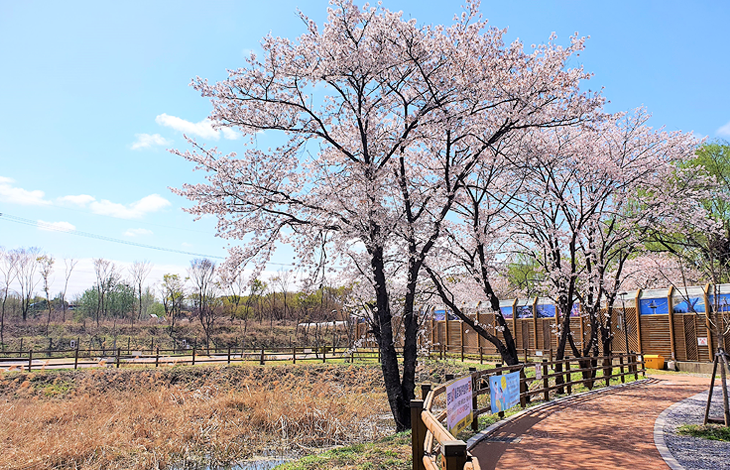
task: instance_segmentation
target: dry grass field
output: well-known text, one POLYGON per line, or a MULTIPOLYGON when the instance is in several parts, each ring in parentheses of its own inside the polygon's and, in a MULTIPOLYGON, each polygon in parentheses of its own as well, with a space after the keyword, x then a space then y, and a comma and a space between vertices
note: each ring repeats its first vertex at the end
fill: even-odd
POLYGON ((105 469, 196 468, 196 464, 224 466, 272 449, 290 452, 372 440, 392 432, 381 418, 389 413, 378 366, 310 366, 242 367, 180 367, 161 369, 110 369, 31 373, 10 372, 0 376, 0 469, 74 468, 105 469))

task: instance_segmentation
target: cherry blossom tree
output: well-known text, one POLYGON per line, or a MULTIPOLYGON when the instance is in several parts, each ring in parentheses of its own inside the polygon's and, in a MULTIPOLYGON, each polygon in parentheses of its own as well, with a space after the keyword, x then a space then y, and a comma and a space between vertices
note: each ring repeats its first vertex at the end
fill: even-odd
POLYGON ((502 155, 501 150, 495 145, 489 158, 483 158, 468 178, 466 183, 456 199, 452 211, 459 217, 459 222, 446 221, 440 249, 434 251, 426 267, 429 277, 442 301, 453 313, 496 347, 502 358, 509 366, 519 362, 515 341, 499 306, 499 299, 494 288, 494 281, 500 278, 497 268, 497 256, 505 253, 512 229, 513 215, 507 209, 520 191, 520 180, 511 162, 502 155), (462 306, 475 303, 486 304, 495 316, 495 325, 481 324, 467 315, 462 306), (502 334, 503 340, 499 338, 498 331, 502 334))
POLYGON ((557 357, 563 358, 568 344, 576 357, 597 356, 601 345, 604 352, 610 352, 612 307, 617 295, 626 261, 644 246, 651 233, 659 227, 677 227, 677 222, 699 209, 693 202, 702 191, 702 185, 683 174, 677 166, 692 156, 697 141, 689 134, 655 131, 646 125, 647 115, 640 109, 634 114, 608 116, 582 127, 537 133, 518 151, 533 162, 525 167, 526 190, 516 210, 519 218, 517 242, 523 253, 532 256, 545 272, 547 293, 555 300, 561 317, 557 357), (571 308, 579 300, 590 325, 590 335, 579 348, 570 333, 571 308), (601 313, 602 307, 607 307, 607 314, 601 313))
POLYGON ((198 203, 189 211, 197 216, 212 214, 218 217, 218 236, 244 241, 243 245, 231 247, 224 269, 237 269, 246 263, 261 271, 280 242, 293 244, 301 265, 320 267, 324 261, 349 265, 361 275, 361 282, 371 287, 374 334, 381 350, 382 366, 388 398, 398 431, 410 427, 409 400, 414 397, 418 321, 414 307, 419 279, 425 260, 442 235, 443 226, 467 180, 480 161, 511 134, 533 128, 569 125, 585 119, 602 101, 598 95, 579 92, 579 82, 590 77, 583 70, 566 68, 566 60, 583 50, 583 38, 573 37, 566 48, 550 42, 525 53, 522 43, 503 44, 504 31, 488 27, 478 14, 478 3, 470 2, 452 26, 422 26, 382 7, 358 8, 347 0, 333 1, 323 28, 301 15, 307 30, 297 41, 269 36, 262 41, 263 58, 251 54, 243 68, 231 70, 227 79, 214 84, 198 77, 192 85, 212 102, 211 120, 218 126, 234 128, 248 138, 243 154, 222 154, 190 139, 191 150, 175 152, 207 172, 207 183, 186 185, 175 191, 198 203), (401 376, 394 343, 393 315, 402 315, 404 334, 403 371, 401 376), (257 149, 255 135, 282 133, 283 142, 275 149, 257 149), (391 288, 401 284, 403 296, 394 296, 391 288), (394 275, 401 283, 388 281, 394 275))

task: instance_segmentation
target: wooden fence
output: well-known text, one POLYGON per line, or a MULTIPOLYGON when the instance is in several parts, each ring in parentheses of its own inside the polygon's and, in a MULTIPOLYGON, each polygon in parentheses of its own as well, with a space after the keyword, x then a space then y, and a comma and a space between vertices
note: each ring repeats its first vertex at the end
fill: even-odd
MULTIPOLYGON (((627 375, 633 375, 637 381, 640 373, 646 375, 643 358, 634 354, 622 354, 585 360, 575 358, 558 361, 544 361, 534 364, 525 364, 471 372, 473 413, 472 430, 478 432, 478 416, 492 412, 489 406, 479 407, 479 397, 487 397, 489 393, 489 376, 520 371, 520 405, 524 408, 536 396, 547 402, 557 394, 572 394, 574 385, 584 385, 590 389, 596 384, 604 383, 607 387, 612 378, 619 378, 623 384, 627 375), (527 377, 526 370, 530 367, 540 368, 542 378, 527 377), (574 374, 580 374, 578 379, 574 374)), ((429 384, 422 386, 422 400, 411 400, 413 470, 437 470, 441 468, 448 470, 480 470, 478 460, 467 452, 466 443, 453 436, 443 424, 447 417, 445 406, 437 407, 437 400, 444 395, 451 381, 432 389, 429 384)), ((498 416, 503 417, 505 412, 500 412, 498 416)))
MULTIPOLYGON (((678 313, 639 315, 637 307, 627 307, 625 311, 621 308, 615 308, 612 317, 612 352, 620 353, 635 352, 642 354, 657 354, 669 359, 691 362, 711 362, 716 341, 709 332, 707 315, 699 313, 678 313), (626 348, 626 336, 628 332, 628 352, 626 348)), ((484 355, 490 356, 498 354, 497 349, 488 341, 480 336, 465 323, 460 320, 444 320, 424 319, 423 333, 419 339, 422 347, 430 350, 433 355, 443 351, 447 354, 484 355)), ((530 354, 540 350, 546 357, 557 350, 558 342, 556 318, 539 318, 535 315, 531 318, 507 318, 519 355, 530 354)), ((578 344, 582 346, 582 339, 588 340, 590 329, 587 319, 577 316, 572 318, 570 328, 578 344)), ((478 312, 469 314, 470 318, 484 325, 503 341, 503 334, 496 329, 495 314, 478 312)), ((356 329, 356 337, 360 339, 361 344, 373 347, 375 343, 369 337, 369 325, 360 322, 356 329)), ((730 328, 724 338, 724 348, 730 351, 730 328)), ((602 344, 599 348, 603 353, 602 344)))
POLYGON ((167 366, 223 363, 227 364, 238 363, 253 363, 263 365, 270 362, 290 362, 294 364, 298 362, 333 362, 378 361, 380 356, 378 350, 365 348, 352 349, 346 348, 333 348, 328 346, 317 348, 296 347, 271 349, 246 349, 238 348, 216 349, 159 349, 127 352, 119 348, 115 350, 105 349, 83 349, 44 351, 6 351, 0 359, 0 367, 5 367, 29 371, 50 368, 77 368, 103 366, 119 368, 121 366, 167 366))

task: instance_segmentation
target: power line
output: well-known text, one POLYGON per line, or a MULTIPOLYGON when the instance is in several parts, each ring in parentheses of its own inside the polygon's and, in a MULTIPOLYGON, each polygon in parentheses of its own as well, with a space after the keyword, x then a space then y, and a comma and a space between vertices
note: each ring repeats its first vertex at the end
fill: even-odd
MULTIPOLYGON (((224 260, 226 257, 196 253, 144 244, 114 238, 75 230, 66 229, 48 224, 39 223, 39 222, 15 216, 5 213, 0 213, 0 220, 6 220, 6 221, 37 228, 44 230, 51 231, 73 235, 132 246, 160 251, 182 254, 193 256, 224 260)), ((285 263, 267 262, 266 265, 271 266, 292 267, 294 263, 285 263)), ((335 269, 343 269, 343 267, 338 266, 334 266, 335 269)))
MULTIPOLYGON (((53 203, 53 208, 69 211, 81 213, 90 216, 103 217, 118 220, 126 221, 127 219, 122 217, 114 216, 106 214, 101 214, 84 210, 76 209, 68 207, 53 203)), ((175 227, 167 225, 159 224, 143 221, 136 221, 135 223, 151 226, 171 229, 179 231, 186 231, 190 232, 199 233, 209 234, 209 231, 199 230, 187 228, 175 227)))
POLYGON ((50 224, 44 224, 31 220, 14 216, 4 213, 0 213, 0 220, 5 220, 19 224, 35 227, 41 229, 63 233, 110 242, 160 251, 217 259, 225 259, 225 257, 209 255, 172 249, 137 243, 133 242, 104 236, 76 230, 70 230, 54 226, 50 224))

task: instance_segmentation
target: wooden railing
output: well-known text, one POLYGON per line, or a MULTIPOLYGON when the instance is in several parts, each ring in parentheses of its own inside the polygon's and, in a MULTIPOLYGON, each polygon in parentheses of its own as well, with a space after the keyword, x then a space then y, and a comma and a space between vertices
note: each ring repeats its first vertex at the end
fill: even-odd
MULTIPOLYGON (((533 396, 541 396, 544 401, 549 401, 556 394, 573 394, 573 386, 581 384, 590 389, 597 383, 604 381, 607 387, 612 378, 619 378, 623 384, 627 375, 633 375, 637 381, 640 373, 646 375, 643 358, 634 354, 622 354, 605 357, 589 358, 572 358, 556 361, 549 361, 545 359, 541 362, 522 364, 472 372, 472 406, 473 412, 472 431, 478 431, 478 415, 491 413, 491 406, 478 407, 478 397, 489 394, 489 376, 520 371, 520 406, 524 408, 531 402, 533 396), (527 377, 526 370, 533 367, 541 370, 541 378, 527 377), (574 373, 581 373, 580 379, 573 380, 574 373), (603 372, 603 376, 596 376, 599 371, 603 372), (614 374, 616 367, 620 371, 614 374)), ((452 435, 444 425, 447 415, 445 406, 438 408, 435 405, 437 398, 445 393, 448 385, 461 378, 448 381, 433 389, 428 385, 422 385, 422 400, 411 400, 413 470, 480 470, 479 461, 467 451, 466 443, 452 435)), ((505 412, 501 411, 497 414, 502 418, 505 412)))
POLYGON ((29 371, 47 368, 70 368, 106 366, 118 367, 125 366, 142 366, 191 365, 209 363, 257 363, 263 365, 269 362, 308 362, 325 362, 334 360, 338 362, 375 361, 379 360, 379 351, 367 348, 354 349, 325 347, 315 348, 291 347, 287 348, 246 349, 242 348, 210 349, 201 348, 183 349, 160 349, 136 351, 128 351, 120 349, 78 349, 46 351, 5 351, 0 358, 0 366, 29 371))

